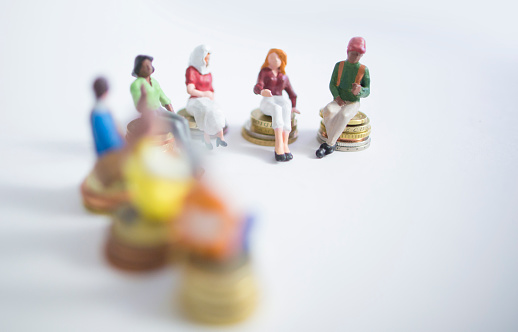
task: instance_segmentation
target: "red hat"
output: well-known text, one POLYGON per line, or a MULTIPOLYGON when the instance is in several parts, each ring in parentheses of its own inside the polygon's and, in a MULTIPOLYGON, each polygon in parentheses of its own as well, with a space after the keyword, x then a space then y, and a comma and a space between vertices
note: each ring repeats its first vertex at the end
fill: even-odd
POLYGON ((349 42, 347 49, 347 52, 354 51, 364 54, 366 51, 366 43, 364 38, 360 37, 353 37, 349 42))

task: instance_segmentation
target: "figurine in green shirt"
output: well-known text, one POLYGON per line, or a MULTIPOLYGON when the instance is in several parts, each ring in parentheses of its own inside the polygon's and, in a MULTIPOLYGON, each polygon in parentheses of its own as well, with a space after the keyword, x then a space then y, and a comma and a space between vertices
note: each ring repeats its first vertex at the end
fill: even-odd
POLYGON ((131 85, 130 90, 135 106, 139 112, 145 115, 154 114, 162 120, 165 120, 170 127, 176 141, 185 152, 193 157, 191 145, 191 136, 188 121, 184 118, 174 112, 171 101, 162 90, 157 80, 150 76, 155 70, 152 65, 153 57, 145 55, 138 55, 135 59, 134 68, 132 74, 136 79, 131 85))
POLYGON ((324 124, 327 132, 327 142, 323 143, 316 152, 317 158, 322 158, 326 155, 330 154, 336 150, 336 142, 351 119, 358 113, 360 106, 360 99, 369 96, 370 92, 370 77, 368 68, 358 62, 366 51, 366 45, 365 40, 361 37, 355 37, 350 40, 347 50, 348 55, 347 60, 339 62, 335 65, 329 87, 334 99, 332 102, 325 106, 322 112, 324 124))

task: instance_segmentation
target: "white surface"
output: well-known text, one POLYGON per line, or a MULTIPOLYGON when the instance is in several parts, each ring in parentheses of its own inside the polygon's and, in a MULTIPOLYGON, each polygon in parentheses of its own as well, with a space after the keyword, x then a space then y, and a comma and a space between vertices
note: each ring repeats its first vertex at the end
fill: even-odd
POLYGON ((79 184, 95 162, 87 117, 93 103, 90 85, 95 75, 104 74, 111 80, 111 108, 122 125, 136 116, 129 93, 134 56, 141 53, 155 56, 156 77, 178 111, 187 101, 183 76, 193 47, 205 42, 212 46, 211 62, 217 101, 224 108, 230 128, 228 149, 219 148, 207 155, 207 177, 216 178, 241 206, 258 213, 253 245, 257 273, 262 286, 262 299, 255 316, 229 330, 255 331, 517 331, 518 294, 517 191, 516 105, 518 40, 514 6, 501 0, 482 5, 456 1, 369 3, 274 1, 246 3, 239 1, 102 1, 1 2, 0 6, 1 120, 0 229, 0 331, 202 331, 219 329, 192 323, 182 317, 173 299, 179 275, 175 268, 142 276, 127 275, 111 269, 103 259, 101 250, 109 219, 87 213, 80 204, 79 184), (347 40, 359 34, 367 39, 367 53, 361 61, 371 69, 372 95, 363 101, 361 109, 372 119, 372 144, 368 150, 356 153, 337 153, 320 161, 314 158, 319 109, 331 100, 328 83, 334 63, 344 58, 347 40), (251 92, 261 65, 269 47, 283 48, 288 54, 287 72, 298 97, 300 139, 291 146, 295 160, 280 165, 273 161, 273 149, 253 146, 240 137, 240 127, 261 99, 251 92))

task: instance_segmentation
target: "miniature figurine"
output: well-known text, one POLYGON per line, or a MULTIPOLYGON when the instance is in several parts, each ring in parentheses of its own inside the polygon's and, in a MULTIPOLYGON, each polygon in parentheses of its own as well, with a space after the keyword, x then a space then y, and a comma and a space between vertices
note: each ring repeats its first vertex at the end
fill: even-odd
POLYGON ((251 267, 248 249, 248 232, 251 219, 241 217, 232 212, 221 198, 202 184, 198 183, 186 199, 183 212, 173 227, 178 228, 173 233, 179 245, 185 249, 186 253, 184 264, 183 286, 181 295, 184 308, 191 318, 203 322, 217 324, 224 324, 237 322, 249 316, 255 307, 257 299, 257 289, 251 267))
POLYGON ((337 148, 336 144, 338 139, 351 119, 358 113, 360 106, 360 99, 369 96, 370 92, 370 77, 368 68, 364 65, 360 64, 359 61, 366 51, 366 45, 365 40, 361 37, 354 37, 349 42, 347 49, 347 60, 336 63, 333 72, 329 86, 331 92, 333 96, 334 100, 325 106, 322 112, 323 119, 327 134, 327 141, 321 144, 316 153, 317 158, 322 158, 326 155, 333 153, 337 148))
POLYGON ((165 154, 152 141, 152 137, 144 137, 137 142, 126 162, 124 168, 124 172, 130 195, 128 204, 121 206, 113 215, 113 220, 106 247, 106 254, 109 261, 117 267, 128 270, 141 271, 155 269, 167 264, 172 245, 169 235, 172 225, 183 208, 185 198, 190 192, 194 182, 190 169, 189 161, 182 155, 165 154))
POLYGON ((260 94, 263 98, 260 105, 260 109, 264 114, 272 117, 272 126, 275 136, 275 159, 278 161, 288 161, 294 158, 288 146, 289 136, 291 129, 291 116, 292 112, 300 114, 296 107, 296 102, 297 96, 294 91, 285 72, 285 67, 287 63, 287 56, 285 52, 279 49, 270 49, 264 63, 261 68, 254 90, 254 94, 260 94), (282 93, 285 89, 291 101, 291 108, 289 102, 283 98, 282 93))
POLYGON ((205 45, 198 45, 190 55, 189 66, 186 71, 186 80, 187 92, 190 96, 185 109, 187 113, 193 116, 199 129, 204 132, 204 140, 206 147, 210 150, 214 149, 209 139, 211 135, 217 135, 216 142, 216 146, 222 146, 226 148, 227 144, 224 138, 223 128, 225 127, 225 118, 220 108, 214 101, 214 90, 212 84, 212 75, 209 68, 210 54, 210 48, 205 45))
POLYGON ((150 76, 155 70, 152 65, 153 57, 145 55, 138 55, 135 59, 134 67, 132 75, 137 78, 131 85, 130 89, 135 106, 138 111, 142 113, 144 117, 152 115, 156 115, 167 122, 171 129, 176 142, 184 149, 186 153, 190 155, 192 160, 191 137, 189 127, 187 120, 174 112, 170 99, 165 94, 162 90, 157 80, 150 76))
POLYGON ((93 86, 96 102, 90 116, 91 127, 94 140, 95 150, 98 158, 93 170, 84 181, 81 186, 81 191, 85 207, 93 211, 102 213, 112 211, 120 204, 124 202, 128 199, 122 175, 122 166, 126 158, 125 143, 123 136, 120 133, 112 116, 105 102, 108 94, 109 88, 107 80, 103 77, 98 77, 94 82, 93 86))

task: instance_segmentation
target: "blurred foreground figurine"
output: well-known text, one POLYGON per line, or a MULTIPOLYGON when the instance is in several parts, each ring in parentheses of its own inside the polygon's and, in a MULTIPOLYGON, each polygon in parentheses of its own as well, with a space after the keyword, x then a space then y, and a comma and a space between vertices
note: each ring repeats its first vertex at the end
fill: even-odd
POLYGON ((126 270, 143 271, 155 269, 163 266, 168 262, 171 250, 179 250, 170 241, 169 236, 171 225, 182 210, 185 198, 190 191, 194 182, 189 163, 182 155, 165 154, 148 138, 144 138, 139 141, 129 157, 124 167, 124 172, 130 195, 129 203, 120 207, 113 216, 113 221, 106 247, 106 254, 109 261, 115 266, 126 270))
POLYGON ((285 72, 285 67, 287 63, 287 56, 285 52, 279 49, 270 49, 264 63, 261 68, 254 90, 254 94, 260 94, 263 98, 260 104, 260 113, 252 112, 250 128, 245 127, 243 131, 243 136, 248 140, 254 143, 264 145, 275 145, 275 159, 278 161, 288 161, 294 158, 287 145, 296 139, 296 130, 291 134, 294 120, 292 113, 300 113, 296 108, 296 101, 297 97, 285 72), (273 128, 273 134, 274 144, 267 144, 269 135, 273 128), (290 101, 288 101, 281 95, 285 89, 288 94, 290 101), (267 117, 262 117, 263 114, 271 118, 271 123, 267 117))
POLYGON ((127 201, 128 197, 122 175, 122 166, 126 158, 125 142, 117 127, 115 122, 105 102, 107 98, 109 88, 107 80, 103 77, 99 77, 94 81, 93 88, 96 99, 95 105, 91 113, 90 119, 96 152, 98 158, 93 170, 84 181, 81 186, 81 190, 84 206, 95 212, 110 212, 116 209, 122 203, 127 201))
POLYGON ((220 197, 208 189, 202 184, 197 184, 187 198, 183 212, 175 225, 177 229, 171 234, 186 251, 186 255, 181 296, 183 308, 190 317, 201 322, 216 324, 224 324, 233 323, 244 319, 250 315, 255 307, 257 299, 257 290, 251 267, 248 249, 248 235, 251 221, 233 213, 220 197))
POLYGON ((334 100, 324 107, 322 111, 323 123, 323 127, 319 135, 319 139, 322 143, 316 153, 317 158, 322 158, 326 155, 330 154, 336 150, 351 151, 356 151, 366 148, 370 143, 369 135, 370 133, 370 125, 368 125, 368 119, 363 113, 359 113, 360 103, 360 99, 369 96, 370 92, 370 77, 368 68, 364 65, 360 64, 359 61, 366 51, 366 45, 365 40, 361 37, 355 37, 350 40, 347 49, 347 60, 336 63, 334 68, 329 86, 331 92, 333 96, 334 100), (353 127, 359 125, 363 127, 353 127))
POLYGON ((190 55, 189 66, 186 71, 186 80, 187 92, 190 96, 185 109, 189 115, 193 116, 197 126, 204 134, 204 143, 209 150, 214 149, 210 141, 210 136, 217 135, 216 142, 216 146, 222 146, 226 148, 227 144, 224 139, 225 118, 222 111, 214 101, 214 90, 212 84, 212 75, 209 68, 210 50, 208 46, 204 45, 198 45, 190 55))
MULTIPOLYGON (((152 64, 153 58, 146 55, 138 55, 135 59, 134 68, 132 74, 136 79, 131 85, 130 90, 135 106, 144 119, 138 119, 131 122, 128 126, 128 134, 145 131, 149 128, 141 128, 152 123, 160 122, 162 127, 166 126, 173 134, 175 143, 179 145, 181 149, 193 159, 193 153, 191 145, 191 137, 187 120, 174 112, 170 99, 165 94, 162 90, 157 80, 150 76, 154 71, 152 64)), ((163 134, 163 130, 161 127, 159 134, 163 134)))

